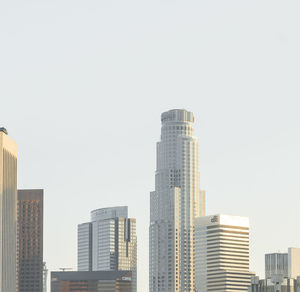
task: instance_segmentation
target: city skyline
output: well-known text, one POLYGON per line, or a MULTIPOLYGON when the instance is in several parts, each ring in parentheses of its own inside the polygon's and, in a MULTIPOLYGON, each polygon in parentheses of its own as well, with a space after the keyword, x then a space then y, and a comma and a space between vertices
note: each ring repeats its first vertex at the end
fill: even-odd
MULTIPOLYGON (((255 272, 257 272, 257 270, 254 268, 250 269, 255 272)), ((58 268, 54 269, 56 268, 52 269, 52 270, 56 270, 58 268)), ((273 251, 275 250, 268 250, 272 252, 273 251)), ((74 267, 74 271, 76 268, 77 267, 74 267)), ((253 250, 251 253, 253 254, 253 250)), ((146 210, 147 209, 143 210, 146 211, 146 210)), ((243 213, 242 215, 244 215, 243 213)), ((74 258, 74 255, 73 256, 74 258)), ((64 266, 65 266, 65 265, 64 264, 64 266)), ((258 272, 258 273, 259 273, 260 272, 258 272)))
MULTIPOLYGON (((49 271, 64 267, 76 268, 76 224, 89 221, 89 211, 95 208, 128 205, 132 217, 137 218, 137 232, 139 236, 138 255, 139 267, 148 266, 149 191, 154 190, 155 142, 159 140, 160 114, 172 108, 184 108, 195 113, 195 134, 199 139, 199 162, 202 188, 207 192, 207 214, 223 213, 250 217, 250 270, 264 277, 264 253, 283 251, 289 246, 299 247, 300 235, 296 232, 298 224, 300 140, 299 89, 300 74, 299 1, 257 1, 220 0, 212 1, 103 1, 91 0, 87 2, 66 0, 56 1, 15 1, 1 2, 0 17, 1 54, 0 79, 0 124, 8 129, 9 135, 18 145, 18 189, 45 188, 45 232, 44 239, 45 259, 49 271)), ((140 292, 148 291, 148 269, 140 269, 138 277, 140 292)))

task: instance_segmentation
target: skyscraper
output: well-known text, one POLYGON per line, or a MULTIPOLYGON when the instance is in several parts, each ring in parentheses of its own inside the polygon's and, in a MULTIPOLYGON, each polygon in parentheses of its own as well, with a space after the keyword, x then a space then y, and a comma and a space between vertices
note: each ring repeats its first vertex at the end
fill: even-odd
POLYGON ((128 218, 128 207, 114 207, 112 208, 104 208, 95 210, 91 212, 91 222, 80 224, 78 226, 78 271, 132 271, 132 281, 133 291, 136 291, 137 257, 136 219, 132 218, 128 218))
POLYGON ((155 191, 150 194, 150 227, 149 231, 150 247, 150 259, 149 284, 150 292, 174 291, 187 292, 194 291, 194 218, 205 215, 205 192, 200 190, 200 176, 198 162, 198 142, 193 130, 194 117, 192 113, 182 109, 175 109, 162 113, 161 118, 162 125, 161 132, 161 141, 157 143, 157 162, 155 178, 155 191))
POLYGON ((18 282, 19 292, 41 292, 43 289, 43 189, 29 189, 27 190, 18 190, 18 282))
POLYGON ((288 277, 288 254, 286 253, 273 253, 271 254, 265 254, 265 276, 266 278, 270 278, 275 274, 280 274, 284 277, 288 277))
POLYGON ((0 128, 0 292, 16 292, 16 261, 17 215, 17 144, 7 135, 7 131, 3 128, 0 128))
POLYGON ((222 215, 205 216, 200 218, 196 218, 195 225, 195 292, 216 292, 247 291, 250 284, 251 275, 249 271, 249 219, 246 217, 233 216, 220 214, 222 215))

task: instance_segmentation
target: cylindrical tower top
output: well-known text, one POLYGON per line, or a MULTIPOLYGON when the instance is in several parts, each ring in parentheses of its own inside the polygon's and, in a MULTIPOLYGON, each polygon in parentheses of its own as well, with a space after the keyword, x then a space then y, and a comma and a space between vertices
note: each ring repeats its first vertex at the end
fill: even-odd
POLYGON ((8 133, 6 129, 7 128, 1 127, 0 128, 0 132, 2 132, 6 134, 7 136, 8 134, 8 133))
POLYGON ((128 218, 128 207, 126 206, 122 206, 118 207, 114 207, 104 208, 98 209, 91 211, 91 221, 96 221, 100 220, 111 219, 120 217, 124 218, 128 218))
POLYGON ((188 111, 184 109, 172 109, 161 114, 161 121, 164 125, 164 123, 175 122, 184 122, 193 123, 194 121, 194 117, 193 113, 188 111))

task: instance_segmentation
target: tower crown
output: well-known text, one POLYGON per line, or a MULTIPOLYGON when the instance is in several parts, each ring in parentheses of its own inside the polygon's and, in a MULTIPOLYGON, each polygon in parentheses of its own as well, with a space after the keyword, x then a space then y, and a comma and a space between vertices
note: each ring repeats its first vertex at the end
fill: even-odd
POLYGON ((173 109, 162 113, 161 117, 161 121, 162 123, 175 122, 186 122, 193 123, 194 121, 194 117, 193 113, 188 111, 184 109, 173 109))
POLYGON ((2 132, 6 134, 7 136, 8 134, 8 133, 6 129, 7 128, 1 127, 0 128, 0 132, 2 132))

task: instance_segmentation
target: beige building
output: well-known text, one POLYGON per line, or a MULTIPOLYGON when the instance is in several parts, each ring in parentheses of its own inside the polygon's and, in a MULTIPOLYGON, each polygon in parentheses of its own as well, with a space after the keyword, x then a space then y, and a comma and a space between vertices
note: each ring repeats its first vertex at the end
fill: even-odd
POLYGON ((300 277, 300 248, 289 248, 288 251, 288 277, 291 278, 296 279, 299 275, 300 277))
POLYGON ((16 292, 16 260, 17 216, 17 144, 7 135, 7 131, 3 128, 0 128, 0 292, 16 292))
POLYGON ((195 292, 211 292, 248 291, 251 276, 249 270, 249 219, 246 217, 233 216, 220 214, 216 215, 195 218, 195 292))

